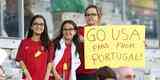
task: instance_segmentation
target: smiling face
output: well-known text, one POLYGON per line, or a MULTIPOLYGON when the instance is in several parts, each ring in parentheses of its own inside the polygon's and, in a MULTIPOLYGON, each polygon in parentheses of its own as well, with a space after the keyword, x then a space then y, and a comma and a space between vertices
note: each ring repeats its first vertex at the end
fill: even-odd
POLYGON ((72 41, 73 38, 76 33, 75 27, 71 24, 69 23, 65 23, 63 27, 63 35, 64 39, 68 41, 72 41))
POLYGON ((98 25, 99 23, 99 18, 96 8, 89 8, 86 12, 85 17, 87 24, 88 25, 93 26, 94 25, 98 25))
POLYGON ((102 16, 101 9, 95 5, 90 5, 86 8, 85 13, 86 25, 91 26, 96 26, 100 24, 101 16, 102 16))
POLYGON ((41 35, 43 33, 44 29, 44 22, 42 18, 38 17, 39 18, 36 18, 33 22, 31 29, 33 30, 33 35, 41 35))

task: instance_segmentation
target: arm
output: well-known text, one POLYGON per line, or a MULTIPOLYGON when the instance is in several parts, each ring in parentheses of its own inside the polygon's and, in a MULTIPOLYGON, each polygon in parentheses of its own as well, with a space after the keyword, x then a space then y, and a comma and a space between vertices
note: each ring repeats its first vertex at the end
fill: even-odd
POLYGON ((0 80, 5 80, 6 79, 6 75, 1 65, 0 68, 0 80))
MULTIPOLYGON (((54 55, 53 56, 54 50, 53 43, 50 42, 49 45, 49 49, 48 58, 47 63, 48 61, 47 68, 47 69, 44 80, 49 80, 52 69, 52 62, 54 55)), ((54 79, 53 78, 53 80, 54 80, 54 79)))
POLYGON ((51 62, 54 60, 55 56, 54 43, 49 43, 52 44, 50 46, 49 53, 49 57, 48 55, 49 59, 48 62, 50 63, 47 68, 47 72, 45 78, 46 76, 45 80, 48 80, 47 77, 49 74, 47 73, 51 73, 49 72, 53 73, 54 79, 52 80, 62 80, 60 76, 57 72, 55 68, 55 65, 51 62))
POLYGON ((20 65, 24 71, 25 75, 28 80, 32 80, 32 78, 29 72, 26 67, 26 66, 23 61, 20 61, 20 65))
POLYGON ((24 75, 26 76, 27 80, 32 80, 32 78, 28 70, 27 69, 27 68, 24 62, 26 61, 26 52, 27 50, 25 48, 25 44, 28 42, 26 41, 27 39, 23 40, 22 40, 18 49, 18 51, 16 57, 16 61, 18 61, 19 62, 21 67, 24 71, 24 75))
POLYGON ((52 67, 52 73, 53 71, 55 80, 62 80, 61 77, 57 72, 54 66, 54 63, 52 67))
POLYGON ((52 65, 50 61, 47 66, 47 71, 46 72, 45 79, 43 80, 49 80, 50 73, 52 68, 52 65))

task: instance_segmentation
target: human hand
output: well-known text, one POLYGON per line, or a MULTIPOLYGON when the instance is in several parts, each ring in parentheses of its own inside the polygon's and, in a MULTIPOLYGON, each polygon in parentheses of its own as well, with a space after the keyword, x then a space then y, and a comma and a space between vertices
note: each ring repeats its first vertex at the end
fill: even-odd
POLYGON ((56 73, 54 74, 55 78, 54 76, 55 80, 62 80, 60 75, 56 73))

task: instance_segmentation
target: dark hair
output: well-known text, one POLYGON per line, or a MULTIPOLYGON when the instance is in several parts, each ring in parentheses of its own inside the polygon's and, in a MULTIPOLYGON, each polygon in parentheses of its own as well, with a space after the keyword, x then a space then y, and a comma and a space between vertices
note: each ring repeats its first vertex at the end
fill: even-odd
MULTIPOLYGON (((53 41, 55 45, 54 46, 56 50, 56 48, 59 49, 61 48, 59 41, 60 43, 60 40, 63 36, 63 29, 64 25, 68 23, 72 25, 73 25, 74 29, 77 31, 78 30, 77 26, 75 22, 71 20, 65 20, 62 24, 61 26, 60 33, 57 38, 56 37, 53 41)), ((78 51, 79 52, 78 48, 79 50, 79 40, 80 42, 78 35, 78 33, 77 33, 74 35, 72 40, 76 47, 76 51, 78 51)))
POLYGON ((40 18, 42 18, 44 22, 44 30, 40 37, 41 42, 42 40, 42 45, 46 48, 44 49, 48 49, 49 39, 48 33, 47 26, 45 18, 41 15, 36 15, 34 16, 33 16, 31 20, 29 29, 28 33, 27 38, 29 38, 33 36, 33 30, 31 28, 35 19, 40 18))
POLYGON ((98 80, 104 80, 108 78, 112 78, 116 80, 117 80, 116 74, 110 67, 106 66, 99 68, 96 72, 96 77, 100 79, 98 80))
POLYGON ((85 10, 85 16, 87 14, 87 10, 91 8, 95 8, 97 12, 99 19, 102 15, 101 9, 100 9, 95 5, 89 5, 85 10))

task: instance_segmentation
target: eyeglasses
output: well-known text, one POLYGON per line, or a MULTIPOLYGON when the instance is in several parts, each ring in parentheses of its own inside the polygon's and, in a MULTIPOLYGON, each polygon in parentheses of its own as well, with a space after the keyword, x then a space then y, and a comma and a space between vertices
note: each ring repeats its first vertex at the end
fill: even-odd
POLYGON ((38 26, 39 25, 40 26, 44 26, 44 23, 33 23, 33 25, 38 26))
POLYGON ((85 16, 97 16, 97 14, 95 13, 89 13, 91 14, 86 13, 85 16))
POLYGON ((76 30, 73 28, 67 28, 69 29, 65 28, 64 27, 63 31, 69 31, 76 30))

